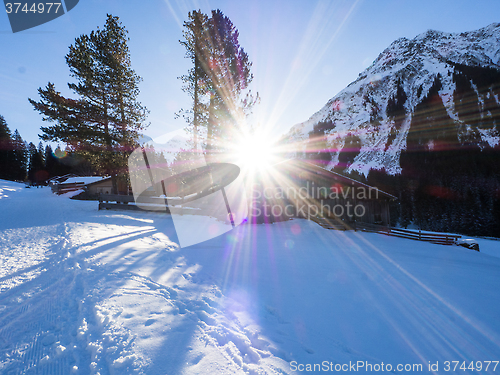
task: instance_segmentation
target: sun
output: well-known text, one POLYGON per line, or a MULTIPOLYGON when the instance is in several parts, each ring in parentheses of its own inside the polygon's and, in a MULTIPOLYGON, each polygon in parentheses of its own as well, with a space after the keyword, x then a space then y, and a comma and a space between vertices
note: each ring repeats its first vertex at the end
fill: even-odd
POLYGON ((275 147, 271 139, 263 133, 257 133, 255 134, 247 134, 244 136, 233 146, 236 163, 244 168, 255 169, 265 168, 272 164, 275 156, 275 147))

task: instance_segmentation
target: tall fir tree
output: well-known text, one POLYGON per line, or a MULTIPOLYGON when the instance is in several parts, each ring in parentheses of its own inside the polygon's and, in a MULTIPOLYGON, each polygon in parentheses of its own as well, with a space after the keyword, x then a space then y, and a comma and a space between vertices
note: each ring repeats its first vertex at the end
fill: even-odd
POLYGON ((0 179, 5 179, 17 181, 24 181, 26 177, 26 159, 27 155, 26 150, 26 144, 22 139, 17 129, 15 131, 12 135, 3 116, 0 115, 0 179))
POLYGON ((0 179, 6 179, 10 180, 13 179, 13 172, 14 156, 12 140, 12 136, 4 117, 0 115, 0 179))
POLYGON ((37 148, 38 153, 41 155, 42 163, 44 170, 46 166, 45 159, 45 149, 42 142, 40 141, 37 148))
POLYGON ((42 155, 34 144, 30 142, 29 147, 28 145, 29 160, 28 179, 32 185, 39 186, 45 180, 44 177, 45 177, 43 161, 43 157, 42 155))
POLYGON ((57 176, 57 166, 58 160, 54 155, 52 148, 50 145, 46 145, 44 152, 44 156, 45 168, 48 174, 48 178, 51 178, 57 176))
POLYGON ((137 100, 139 92, 138 86, 141 79, 131 67, 130 54, 127 43, 129 39, 126 30, 117 17, 108 14, 104 28, 93 31, 88 35, 81 35, 69 49, 66 59, 72 76, 77 82, 68 84, 69 88, 78 95, 77 99, 66 98, 56 91, 54 84, 49 82, 46 88, 37 90, 41 98, 39 102, 29 99, 34 108, 42 114, 44 121, 51 121, 57 124, 41 128, 42 132, 41 139, 47 141, 61 141, 67 144, 71 150, 87 157, 101 173, 112 176, 114 191, 117 192, 117 176, 126 174, 127 158, 137 144, 139 133, 144 129, 147 110, 137 100))
POLYGON ((28 160, 28 152, 26 142, 22 138, 20 134, 16 128, 12 139, 14 151, 14 160, 15 158, 14 167, 14 179, 20 181, 25 181, 27 176, 28 160))
POLYGON ((207 149, 224 147, 223 142, 231 137, 232 132, 238 129, 244 119, 258 99, 258 94, 255 98, 247 89, 253 78, 250 69, 252 65, 247 54, 239 43, 239 33, 229 18, 219 10, 213 10, 210 18, 199 10, 188 13, 188 21, 184 23, 184 40, 180 42, 186 49, 186 57, 191 59, 193 66, 186 75, 179 78, 185 83, 184 90, 192 97, 193 103, 192 117, 188 117, 188 122, 193 125, 196 135, 200 126, 205 126, 207 130, 207 149))
POLYGON ((184 40, 179 42, 186 48, 186 58, 190 59, 193 65, 189 70, 187 74, 179 77, 184 84, 183 91, 189 94, 193 101, 192 109, 185 111, 181 110, 186 121, 192 125, 194 137, 193 142, 193 148, 198 148, 198 137, 201 126, 206 126, 208 119, 208 107, 205 101, 203 100, 208 88, 205 84, 208 80, 208 76, 202 64, 201 56, 203 55, 203 45, 202 41, 209 37, 205 34, 208 28, 208 16, 200 11, 193 11, 188 14, 189 21, 184 22, 184 29, 183 34, 184 40))

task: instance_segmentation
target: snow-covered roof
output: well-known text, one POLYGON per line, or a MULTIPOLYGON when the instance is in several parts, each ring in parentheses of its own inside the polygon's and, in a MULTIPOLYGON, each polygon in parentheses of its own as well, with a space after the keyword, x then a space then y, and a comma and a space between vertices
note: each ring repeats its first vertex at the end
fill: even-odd
POLYGON ((71 177, 64 181, 63 184, 65 184, 82 183, 86 185, 100 181, 102 181, 110 178, 111 177, 93 176, 86 176, 84 177, 71 177))
POLYGON ((303 160, 295 159, 290 159, 281 164, 293 164, 301 169, 306 170, 310 172, 320 174, 326 177, 332 178, 338 181, 342 181, 344 183, 351 184, 357 186, 361 186, 365 188, 375 188, 382 196, 392 201, 398 198, 375 187, 366 184, 343 175, 326 169, 322 167, 303 160))

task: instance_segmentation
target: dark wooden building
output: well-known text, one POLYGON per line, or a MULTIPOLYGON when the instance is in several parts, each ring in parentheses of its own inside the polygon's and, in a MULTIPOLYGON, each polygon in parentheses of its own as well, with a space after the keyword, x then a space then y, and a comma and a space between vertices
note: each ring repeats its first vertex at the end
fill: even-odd
POLYGON ((348 228, 354 226, 358 223, 377 224, 386 226, 390 225, 389 203, 397 198, 390 194, 337 173, 327 170, 308 162, 294 159, 282 162, 260 173, 251 190, 251 205, 249 214, 252 221, 258 223, 280 221, 295 217, 301 217, 313 220, 326 219, 333 223, 337 223, 348 228))

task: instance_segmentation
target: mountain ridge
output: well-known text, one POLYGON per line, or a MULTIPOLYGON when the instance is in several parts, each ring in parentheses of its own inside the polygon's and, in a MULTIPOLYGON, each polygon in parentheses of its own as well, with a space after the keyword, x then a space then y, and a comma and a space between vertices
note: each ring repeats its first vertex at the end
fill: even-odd
POLYGON ((427 143, 421 146, 430 150, 445 139, 453 147, 472 145, 481 148, 499 146, 500 81, 495 74, 500 71, 500 23, 494 23, 478 30, 459 33, 450 33, 433 30, 428 30, 412 39, 400 38, 391 43, 358 78, 327 102, 325 106, 307 120, 292 127, 286 136, 288 141, 301 149, 294 152, 295 156, 306 158, 319 159, 326 169, 339 168, 347 172, 356 171, 366 175, 372 169, 379 170, 383 169, 390 174, 401 173, 400 158, 401 152, 415 145, 413 133, 429 132, 433 136, 426 138, 427 143), (421 112, 433 99, 438 105, 435 115, 443 125, 444 130, 428 129, 423 125, 428 120, 421 112), (484 76, 492 76, 494 81, 484 85, 484 76), (470 113, 471 109, 477 112, 475 118, 470 113), (440 106, 441 101, 446 115, 440 106), (473 108, 477 103, 477 110, 473 108))

